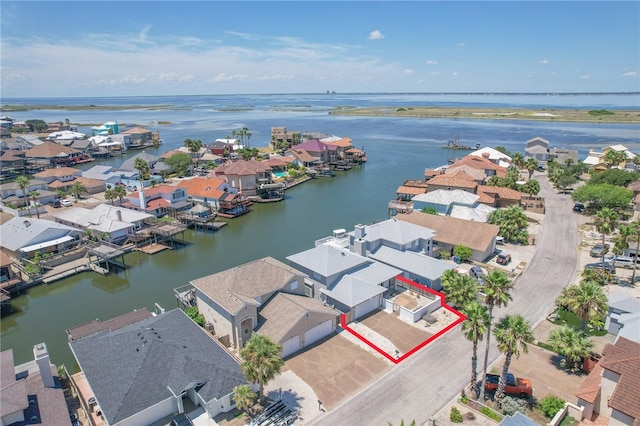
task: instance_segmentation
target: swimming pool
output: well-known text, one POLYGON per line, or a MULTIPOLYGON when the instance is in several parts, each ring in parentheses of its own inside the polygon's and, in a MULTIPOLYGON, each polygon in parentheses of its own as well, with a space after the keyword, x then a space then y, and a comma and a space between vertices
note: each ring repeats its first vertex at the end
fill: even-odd
POLYGON ((277 178, 284 178, 288 176, 288 173, 286 172, 272 172, 273 176, 277 178))

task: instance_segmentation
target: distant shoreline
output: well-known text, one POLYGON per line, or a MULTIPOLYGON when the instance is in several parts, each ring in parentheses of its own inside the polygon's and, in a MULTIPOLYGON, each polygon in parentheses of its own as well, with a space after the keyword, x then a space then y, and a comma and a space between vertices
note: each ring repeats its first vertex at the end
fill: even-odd
POLYGON ((367 116, 382 116, 408 118, 443 118, 507 120, 527 120, 560 122, 612 123, 640 124, 640 110, 619 110, 567 109, 554 109, 550 108, 538 109, 525 108, 457 107, 412 107, 390 106, 388 107, 358 108, 343 107, 328 112, 332 115, 367 116))

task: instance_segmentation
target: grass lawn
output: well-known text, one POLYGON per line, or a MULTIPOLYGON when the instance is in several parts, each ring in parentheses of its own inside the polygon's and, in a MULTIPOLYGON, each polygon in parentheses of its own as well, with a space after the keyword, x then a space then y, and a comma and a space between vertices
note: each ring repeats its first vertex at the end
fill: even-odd
MULTIPOLYGON (((552 322, 558 325, 566 325, 580 330, 581 324, 581 320, 574 314, 564 309, 558 309, 556 312, 555 318, 552 322)), ((587 325, 585 332, 587 336, 603 336, 607 334, 607 331, 603 329, 595 328, 589 325, 587 325)))

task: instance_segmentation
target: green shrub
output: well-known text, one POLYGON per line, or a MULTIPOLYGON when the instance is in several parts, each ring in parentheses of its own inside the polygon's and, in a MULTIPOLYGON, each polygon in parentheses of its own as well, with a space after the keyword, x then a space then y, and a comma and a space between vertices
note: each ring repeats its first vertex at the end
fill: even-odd
POLYGON ((456 407, 452 407, 451 409, 450 416, 450 421, 454 423, 461 423, 463 422, 463 418, 461 413, 456 407))
POLYGON ((527 401, 523 399, 509 396, 505 396, 502 401, 501 406, 504 415, 510 416, 514 414, 519 411, 524 414, 526 410, 527 406, 527 401))
POLYGON ((198 308, 194 306, 195 307, 190 307, 186 309, 185 308, 185 313, 195 322, 199 325, 199 326, 204 327, 205 323, 205 320, 203 314, 199 313, 198 308))
POLYGON ((481 413, 494 420, 499 422, 502 420, 502 416, 492 410, 488 407, 482 407, 480 411, 481 413))
POLYGON ((564 400, 554 395, 548 395, 541 399, 540 404, 540 408, 544 415, 549 418, 553 418, 557 412, 561 410, 564 406, 565 402, 564 400))

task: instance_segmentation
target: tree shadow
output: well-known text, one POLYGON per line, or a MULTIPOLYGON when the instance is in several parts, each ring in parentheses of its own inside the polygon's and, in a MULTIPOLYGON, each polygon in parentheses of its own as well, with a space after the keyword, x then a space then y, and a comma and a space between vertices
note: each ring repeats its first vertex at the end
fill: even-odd
POLYGON ((300 415, 300 411, 302 407, 301 403, 305 398, 301 396, 296 392, 291 389, 285 390, 280 388, 269 391, 270 392, 266 393, 266 397, 269 402, 274 402, 280 400, 285 404, 288 409, 297 414, 297 416, 300 420, 304 420, 300 415))

